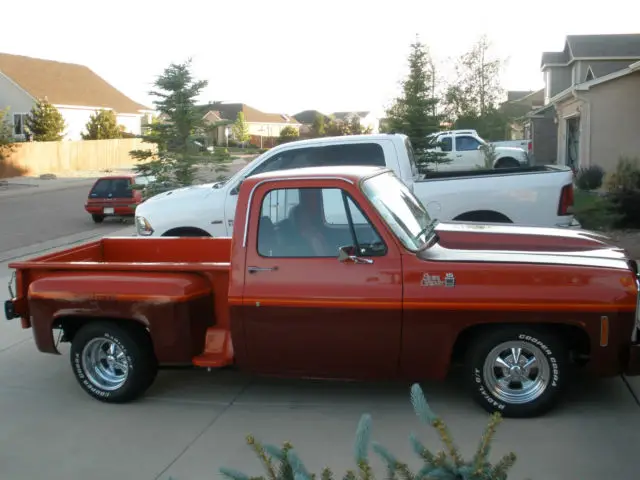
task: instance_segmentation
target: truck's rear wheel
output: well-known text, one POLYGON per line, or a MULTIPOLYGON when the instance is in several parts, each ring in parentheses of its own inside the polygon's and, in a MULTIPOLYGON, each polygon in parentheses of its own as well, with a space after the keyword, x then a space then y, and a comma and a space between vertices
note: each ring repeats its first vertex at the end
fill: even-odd
POLYGON ((465 375, 475 401, 486 410, 490 412, 498 411, 505 417, 533 417, 545 413, 555 406, 564 386, 568 379, 568 358, 567 351, 558 337, 550 333, 514 326, 492 330, 482 335, 472 344, 466 359, 465 375))
POLYGON ((132 328, 123 328, 111 322, 101 321, 89 323, 80 329, 73 338, 70 354, 72 369, 81 387, 91 396, 102 401, 112 403, 123 403, 131 401, 143 394, 152 385, 157 373, 157 364, 153 351, 152 345, 145 332, 132 328))
POLYGON ((499 159, 494 168, 517 168, 521 166, 521 165, 516 159, 509 157, 499 159))

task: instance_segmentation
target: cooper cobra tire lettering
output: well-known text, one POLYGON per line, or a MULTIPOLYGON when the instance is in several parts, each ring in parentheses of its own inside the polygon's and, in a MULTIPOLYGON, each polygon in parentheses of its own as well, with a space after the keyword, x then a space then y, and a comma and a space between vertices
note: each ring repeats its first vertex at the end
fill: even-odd
POLYGON ((80 386, 91 396, 102 401, 114 403, 122 403, 130 401, 141 395, 154 381, 157 371, 157 362, 153 353, 153 347, 146 331, 142 331, 134 325, 120 326, 110 322, 97 321, 84 325, 76 334, 72 342, 70 357, 73 371, 80 386), (122 351, 128 363, 128 374, 126 379, 120 387, 114 390, 104 390, 92 383, 83 369, 82 362, 82 352, 85 345, 94 338, 104 338, 116 344, 122 351))
POLYGON ((538 333, 526 328, 521 328, 515 326, 501 326, 486 330, 475 338, 467 351, 465 362, 468 374, 467 381, 474 400, 483 408, 490 412, 499 412, 505 417, 534 417, 548 411, 558 401, 559 395, 566 383, 564 369, 568 367, 568 353, 560 337, 555 335, 553 330, 538 333), (498 345, 511 341, 517 341, 537 347, 548 362, 550 378, 543 392, 537 397, 525 403, 509 403, 495 396, 488 387, 483 376, 483 365, 490 351, 498 345))

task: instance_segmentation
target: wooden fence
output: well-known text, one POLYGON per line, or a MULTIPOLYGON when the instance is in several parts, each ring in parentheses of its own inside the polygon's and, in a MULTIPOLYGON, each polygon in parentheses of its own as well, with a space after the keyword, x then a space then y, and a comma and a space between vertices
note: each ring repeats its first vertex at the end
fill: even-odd
POLYGON ((133 166, 136 162, 129 154, 130 150, 141 149, 149 149, 155 151, 155 145, 144 143, 141 139, 135 138, 123 139, 70 141, 50 142, 27 142, 15 144, 15 149, 5 161, 0 162, 0 178, 4 178, 22 175, 62 174, 80 171, 102 171, 110 169, 133 166))

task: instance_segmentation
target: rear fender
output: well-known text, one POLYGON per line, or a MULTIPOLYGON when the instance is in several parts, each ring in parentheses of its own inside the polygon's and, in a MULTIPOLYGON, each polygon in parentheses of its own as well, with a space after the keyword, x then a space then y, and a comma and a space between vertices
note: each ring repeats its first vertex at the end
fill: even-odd
POLYGON ((35 343, 38 349, 45 353, 59 354, 54 337, 53 330, 72 318, 73 327, 69 330, 69 334, 84 323, 97 319, 107 319, 136 325, 149 331, 159 361, 187 363, 203 349, 206 328, 213 324, 213 298, 211 285, 205 277, 194 273, 91 271, 57 272, 33 282, 29 288, 29 308, 35 343))

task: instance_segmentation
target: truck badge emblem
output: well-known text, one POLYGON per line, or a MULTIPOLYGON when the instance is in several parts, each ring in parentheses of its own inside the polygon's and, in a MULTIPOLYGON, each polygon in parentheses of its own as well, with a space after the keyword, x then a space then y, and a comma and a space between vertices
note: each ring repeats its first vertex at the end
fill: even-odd
POLYGON ((445 276, 445 281, 444 279, 445 287, 455 287, 455 277, 453 273, 447 273, 445 276))
POLYGON ((444 281, 440 275, 434 275, 427 273, 422 276, 421 286, 428 287, 455 287, 455 277, 453 273, 447 273, 444 278, 444 281))

